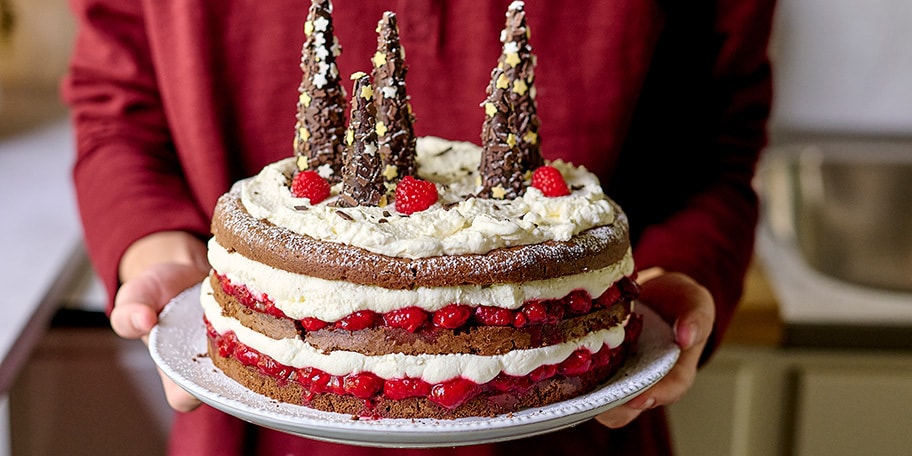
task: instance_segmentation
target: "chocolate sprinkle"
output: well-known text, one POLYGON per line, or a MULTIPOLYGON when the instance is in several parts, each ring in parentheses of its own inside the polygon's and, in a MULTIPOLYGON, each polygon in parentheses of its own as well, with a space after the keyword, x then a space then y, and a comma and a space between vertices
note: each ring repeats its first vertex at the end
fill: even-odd
POLYGON ((295 155, 299 157, 298 164, 299 169, 315 169, 323 165, 329 165, 333 172, 328 179, 334 183, 340 180, 339 172, 341 168, 344 148, 345 120, 345 91, 341 84, 336 62, 341 50, 335 37, 331 14, 332 6, 330 0, 313 0, 304 27, 306 39, 302 49, 301 67, 303 75, 299 89, 294 140, 295 155))
POLYGON ((342 187, 337 205, 351 207, 365 205, 378 206, 384 199, 386 190, 383 179, 380 156, 377 151, 377 135, 375 127, 375 106, 373 102, 373 90, 369 76, 361 71, 352 75, 352 79, 355 80, 351 102, 351 117, 346 139, 347 146, 342 171, 342 187))
POLYGON ((515 198, 523 194, 526 172, 543 165, 538 131, 540 126, 535 100, 534 75, 535 57, 528 41, 529 33, 526 21, 523 2, 512 2, 506 16, 506 24, 501 36, 503 51, 498 61, 498 66, 491 72, 491 82, 487 89, 488 96, 482 105, 485 110, 485 116, 481 137, 484 150, 479 168, 483 187, 477 196, 485 198, 515 198))
POLYGON ((376 121, 378 148, 381 158, 381 170, 387 182, 393 183, 398 182, 401 177, 414 174, 415 170, 416 139, 413 129, 414 117, 412 113, 406 89, 405 79, 407 71, 403 49, 400 42, 396 14, 386 11, 377 25, 378 45, 373 60, 374 67, 372 77, 375 88, 376 121))

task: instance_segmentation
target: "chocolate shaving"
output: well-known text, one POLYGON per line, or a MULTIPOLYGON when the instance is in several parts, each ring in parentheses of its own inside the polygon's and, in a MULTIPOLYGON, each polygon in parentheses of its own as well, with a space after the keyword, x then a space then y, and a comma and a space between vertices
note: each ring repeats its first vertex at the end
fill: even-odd
POLYGON ((383 14, 377 28, 378 36, 377 50, 373 58, 374 67, 372 77, 375 88, 376 121, 378 148, 381 158, 381 168, 386 182, 397 183, 402 176, 415 174, 416 139, 413 129, 414 117, 412 113, 406 89, 405 79, 407 71, 403 49, 400 42, 396 15, 388 11, 383 14))
POLYGON ((380 155, 377 151, 377 136, 375 126, 375 106, 373 102, 373 91, 369 76, 361 71, 351 76, 355 80, 351 102, 351 117, 346 139, 347 146, 342 171, 342 186, 337 205, 350 207, 364 205, 377 206, 385 197, 386 188, 383 180, 380 155))
POLYGON ((338 182, 344 149, 345 119, 345 91, 341 84, 336 62, 341 50, 335 37, 331 14, 332 6, 330 0, 313 0, 304 27, 306 39, 302 49, 301 67, 303 75, 299 90, 295 128, 294 147, 299 169, 315 169, 324 165, 329 165, 333 172, 329 177, 330 182, 338 182))
POLYGON ((511 4, 507 13, 506 24, 501 36, 503 51, 498 61, 498 66, 491 72, 491 81, 486 92, 488 96, 482 104, 486 115, 481 134, 483 152, 479 168, 483 188, 477 195, 484 198, 515 198, 523 194, 526 172, 543 165, 538 131, 540 126, 535 100, 534 75, 535 58, 528 40, 529 34, 526 22, 523 2, 516 1, 511 4))
POLYGON ((354 221, 353 217, 347 213, 341 210, 337 210, 339 211, 336 211, 336 214, 342 218, 348 221, 354 221))

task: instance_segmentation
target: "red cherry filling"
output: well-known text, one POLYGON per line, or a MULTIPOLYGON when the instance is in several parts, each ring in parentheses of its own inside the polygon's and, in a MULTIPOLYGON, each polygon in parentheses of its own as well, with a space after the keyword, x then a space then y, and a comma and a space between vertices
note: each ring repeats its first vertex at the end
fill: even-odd
MULTIPOLYGON (((545 300, 528 300, 518 309, 508 309, 491 306, 471 306, 463 304, 450 304, 434 312, 429 312, 417 307, 408 307, 381 314, 368 310, 357 311, 334 322, 328 322, 312 317, 301 318, 300 325, 306 331, 317 331, 330 325, 338 329, 353 331, 380 326, 403 329, 411 333, 435 328, 456 329, 465 326, 511 326, 519 328, 531 325, 556 324, 568 316, 584 315, 596 310, 609 307, 620 301, 628 301, 638 296, 639 290, 632 277, 624 277, 598 297, 593 298, 584 290, 574 290, 562 298, 545 300)), ((288 318, 266 294, 256 295, 243 285, 234 284, 225 275, 218 275, 218 279, 224 292, 236 298, 240 303, 253 310, 281 318, 288 318)))
POLYGON ((370 407, 371 402, 379 398, 398 400, 414 397, 424 397, 446 408, 455 408, 480 395, 502 393, 521 394, 527 392, 537 383, 556 376, 575 377, 604 366, 616 365, 622 361, 621 354, 629 344, 634 344, 642 328, 642 317, 633 313, 626 328, 625 345, 613 349, 603 346, 595 354, 584 348, 576 350, 566 359, 560 363, 540 366, 525 376, 515 376, 501 373, 487 383, 479 384, 465 378, 457 378, 434 384, 415 378, 405 378, 383 379, 370 372, 361 372, 340 376, 332 375, 313 367, 295 368, 280 364, 270 357, 239 342, 232 331, 219 335, 207 320, 206 327, 208 337, 214 340, 220 356, 234 358, 244 365, 257 370, 260 374, 274 379, 281 385, 293 380, 303 388, 303 401, 308 402, 318 394, 332 394, 353 396, 366 401, 365 405, 370 407))
POLYGON ((244 284, 236 284, 232 282, 224 275, 217 276, 223 292, 234 297, 242 304, 251 309, 259 312, 282 318, 287 317, 282 311, 275 307, 274 302, 265 294, 255 296, 244 284))

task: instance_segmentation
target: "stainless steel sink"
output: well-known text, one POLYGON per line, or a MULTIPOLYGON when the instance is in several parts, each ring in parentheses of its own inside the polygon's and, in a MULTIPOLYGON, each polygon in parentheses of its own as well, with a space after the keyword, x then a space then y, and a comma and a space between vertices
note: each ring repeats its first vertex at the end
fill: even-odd
POLYGON ((880 141, 842 140, 775 147, 768 150, 758 176, 758 186, 763 204, 763 218, 775 240, 794 244, 804 261, 817 271, 840 280, 872 288, 912 293, 912 141, 880 141))

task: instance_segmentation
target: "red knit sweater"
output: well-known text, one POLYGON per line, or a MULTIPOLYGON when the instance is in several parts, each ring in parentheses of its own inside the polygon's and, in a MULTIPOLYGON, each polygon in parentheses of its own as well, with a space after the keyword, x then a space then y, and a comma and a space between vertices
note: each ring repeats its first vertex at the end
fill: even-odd
MULTIPOLYGON (((765 126, 771 102, 770 69, 766 51, 774 0, 718 0, 693 3, 634 0, 578 0, 571 2, 531 0, 526 6, 532 45, 537 56, 536 82, 543 155, 582 164, 599 175, 607 191, 630 215, 638 267, 660 266, 689 274, 711 291, 717 303, 717 323, 707 354, 716 346, 740 296, 743 276, 751 255, 758 206, 750 182, 758 155, 765 143, 765 126)), ((309 3, 303 0, 242 1, 70 0, 79 22, 79 34, 62 94, 72 108, 78 152, 74 176, 89 254, 112 296, 117 286, 117 266, 125 248, 142 236, 162 230, 186 230, 206 239, 214 202, 235 180, 254 174, 266 163, 291 155, 303 23, 309 3)), ((343 52, 338 61, 342 77, 358 70, 369 71, 376 44, 375 26, 384 10, 396 11, 409 68, 407 87, 417 119, 415 133, 478 142, 484 115, 479 105, 500 51, 499 35, 510 0, 414 0, 380 1, 334 0, 334 24, 343 52)), ((561 433, 483 450, 556 454, 585 453, 630 444, 637 454, 663 454, 669 447, 661 419, 649 415, 621 432, 611 432, 592 423, 561 433)), ((207 408, 178 418, 174 436, 175 447, 200 451, 240 442, 240 424, 207 408)), ((339 454, 363 452, 263 432, 257 444, 309 445, 339 454)))

